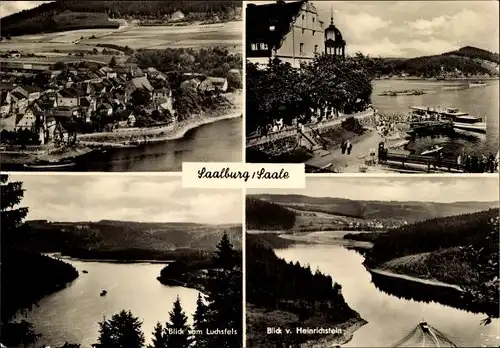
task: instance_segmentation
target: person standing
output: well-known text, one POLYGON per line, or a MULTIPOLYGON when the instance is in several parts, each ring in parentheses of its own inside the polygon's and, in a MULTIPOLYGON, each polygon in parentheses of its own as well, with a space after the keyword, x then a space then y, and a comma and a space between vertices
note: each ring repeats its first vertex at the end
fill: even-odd
POLYGON ((347 155, 351 155, 350 154, 352 150, 352 144, 348 139, 347 144, 347 155))
POLYGON ((345 140, 342 140, 341 147, 341 153, 344 154, 345 154, 346 150, 346 144, 345 140))

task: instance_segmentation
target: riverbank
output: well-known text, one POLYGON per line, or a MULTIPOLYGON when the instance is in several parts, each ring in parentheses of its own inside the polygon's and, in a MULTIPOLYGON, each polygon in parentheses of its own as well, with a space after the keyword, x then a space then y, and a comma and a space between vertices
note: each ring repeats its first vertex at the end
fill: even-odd
POLYGON ((162 127, 150 128, 141 128, 128 131, 95 133, 79 135, 78 138, 80 144, 91 147, 114 147, 119 148, 128 147, 132 147, 143 144, 161 142, 183 138, 187 132, 201 126, 229 119, 242 117, 242 113, 240 110, 218 116, 213 116, 199 115, 191 117, 189 120, 178 122, 174 125, 170 125, 162 127))
POLYGON ((87 155, 95 151, 96 150, 81 144, 79 145, 64 147, 56 147, 52 145, 43 145, 27 149, 7 147, 4 150, 0 151, 0 156, 2 156, 2 163, 7 164, 24 164, 35 163, 40 161, 50 163, 56 163, 67 160, 73 159, 87 155))

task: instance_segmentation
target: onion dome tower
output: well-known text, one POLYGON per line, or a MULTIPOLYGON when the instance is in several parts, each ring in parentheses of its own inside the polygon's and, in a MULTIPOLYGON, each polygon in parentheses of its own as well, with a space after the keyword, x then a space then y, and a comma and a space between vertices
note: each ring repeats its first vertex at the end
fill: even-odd
POLYGON ((346 44, 342 37, 340 30, 334 25, 333 14, 333 9, 332 9, 330 25, 324 30, 325 36, 325 53, 329 55, 338 56, 345 58, 345 46, 346 44))

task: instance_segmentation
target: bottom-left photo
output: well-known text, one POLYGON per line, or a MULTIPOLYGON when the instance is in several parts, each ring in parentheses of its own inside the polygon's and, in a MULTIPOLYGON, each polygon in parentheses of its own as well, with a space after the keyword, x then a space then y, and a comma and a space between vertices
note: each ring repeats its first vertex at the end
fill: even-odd
POLYGON ((21 174, 1 174, 1 326, 0 347, 100 348, 119 347, 135 348, 150 347, 196 348, 242 347, 242 241, 243 199, 241 190, 183 188, 180 176, 109 175, 21 174))

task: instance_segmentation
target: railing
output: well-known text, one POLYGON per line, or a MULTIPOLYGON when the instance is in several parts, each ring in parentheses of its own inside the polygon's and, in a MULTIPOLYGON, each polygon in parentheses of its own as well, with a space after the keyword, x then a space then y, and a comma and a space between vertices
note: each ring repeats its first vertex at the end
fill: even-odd
MULTIPOLYGON (((297 126, 288 126, 283 129, 279 131, 270 133, 267 135, 262 136, 258 135, 247 137, 246 147, 251 147, 261 145, 270 142, 282 139, 287 137, 296 136, 298 133, 297 126)), ((315 131, 320 131, 323 129, 328 128, 335 125, 341 124, 345 120, 351 117, 362 117, 373 116, 374 114, 373 110, 369 109, 358 113, 344 115, 330 119, 325 121, 321 121, 313 123, 304 124, 305 127, 314 128, 315 131)), ((310 133, 314 131, 311 129, 305 129, 303 133, 310 133)))

